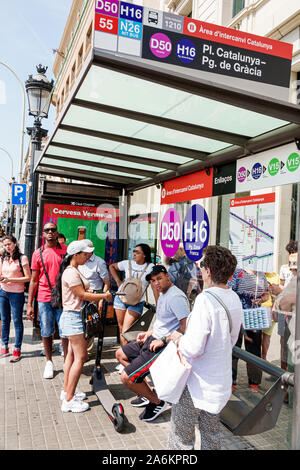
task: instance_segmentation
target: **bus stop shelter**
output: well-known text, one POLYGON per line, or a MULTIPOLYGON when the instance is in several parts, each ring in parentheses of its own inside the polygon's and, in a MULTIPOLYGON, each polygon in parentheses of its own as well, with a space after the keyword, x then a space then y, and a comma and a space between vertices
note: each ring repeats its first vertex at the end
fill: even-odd
MULTIPOLYGON (((298 106, 210 81, 169 68, 156 62, 144 61, 135 57, 124 57, 94 48, 92 54, 88 57, 76 83, 60 115, 55 128, 35 167, 37 173, 97 184, 103 186, 120 188, 127 194, 143 188, 161 184, 173 178, 235 161, 243 157, 254 154, 292 142, 300 143, 300 114, 298 106)), ((300 449, 300 366, 295 364, 293 427, 292 448, 300 449)), ((300 339, 300 318, 298 313, 296 324, 296 341, 300 339)), ((300 312, 300 299, 298 295, 296 312, 300 312)), ((299 268, 298 270, 298 290, 300 286, 299 268)))

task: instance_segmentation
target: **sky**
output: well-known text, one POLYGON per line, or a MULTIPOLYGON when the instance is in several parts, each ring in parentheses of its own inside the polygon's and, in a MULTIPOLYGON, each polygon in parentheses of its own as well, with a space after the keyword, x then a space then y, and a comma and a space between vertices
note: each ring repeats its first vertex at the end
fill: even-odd
MULTIPOLYGON (((55 57, 51 49, 58 49, 66 21, 72 4, 72 0, 0 0, 0 61, 9 66, 24 84, 29 75, 36 75, 36 65, 41 64, 48 67, 46 75, 49 80, 54 79, 52 69, 55 57)), ((11 161, 6 152, 8 152, 13 160, 14 176, 18 179, 21 146, 23 97, 20 83, 6 67, 0 64, 0 211, 6 201, 8 193, 8 183, 4 180, 11 180, 11 161)), ((33 127, 34 116, 28 116, 28 104, 26 95, 25 115, 24 159, 29 145, 29 137, 26 132, 26 127, 33 127)), ((42 127, 48 130, 48 136, 54 128, 55 108, 51 105, 48 119, 42 119, 42 127)))

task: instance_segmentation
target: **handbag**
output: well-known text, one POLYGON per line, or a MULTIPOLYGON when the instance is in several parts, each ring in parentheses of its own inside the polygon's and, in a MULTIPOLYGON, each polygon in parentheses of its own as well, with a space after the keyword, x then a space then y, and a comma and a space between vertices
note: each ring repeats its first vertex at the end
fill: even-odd
POLYGON ((83 325, 84 336, 87 340, 93 337, 98 337, 103 330, 103 327, 100 315, 99 314, 97 306, 92 302, 85 302, 81 308, 82 321, 83 325))
POLYGON ((150 368, 150 372, 158 398, 165 401, 176 404, 179 400, 182 394, 191 371, 192 367, 182 356, 178 350, 174 342, 170 341, 163 351, 159 355, 150 368))

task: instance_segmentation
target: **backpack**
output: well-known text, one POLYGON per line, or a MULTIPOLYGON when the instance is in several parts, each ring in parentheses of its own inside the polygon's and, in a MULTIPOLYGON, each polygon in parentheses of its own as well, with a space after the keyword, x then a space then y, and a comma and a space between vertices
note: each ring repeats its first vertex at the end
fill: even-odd
POLYGON ((146 266, 142 271, 140 275, 136 278, 132 277, 132 269, 131 262, 129 259, 129 278, 124 281, 120 287, 120 290, 115 294, 121 296, 121 300, 126 304, 131 305, 136 305, 141 301, 143 294, 142 284, 141 279, 147 268, 148 264, 146 266))

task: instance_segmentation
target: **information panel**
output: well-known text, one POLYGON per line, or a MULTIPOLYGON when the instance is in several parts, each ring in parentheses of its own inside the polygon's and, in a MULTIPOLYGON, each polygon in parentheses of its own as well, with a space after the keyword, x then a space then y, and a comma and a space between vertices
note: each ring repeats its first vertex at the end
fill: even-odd
POLYGON ((116 0, 95 0, 95 48, 121 54, 134 56, 144 59, 169 64, 171 70, 175 70, 177 66, 187 70, 191 74, 238 88, 251 90, 266 95, 284 99, 288 99, 292 53, 292 44, 279 41, 177 15, 116 0))

